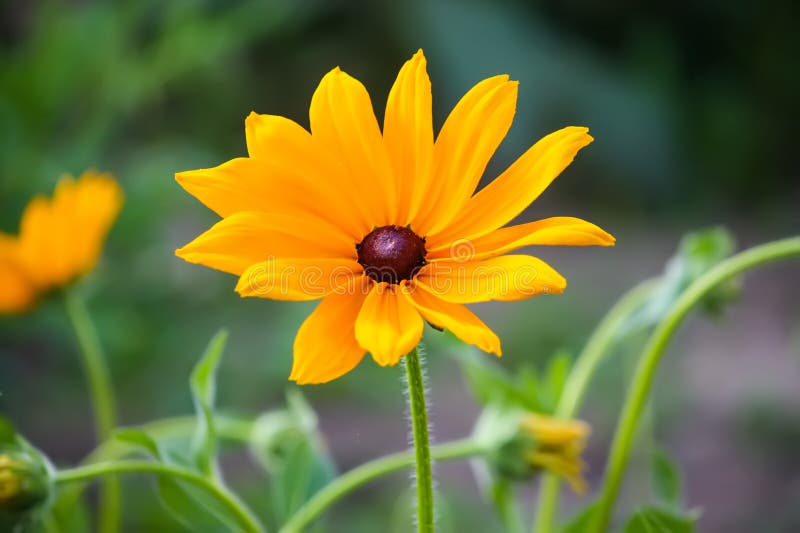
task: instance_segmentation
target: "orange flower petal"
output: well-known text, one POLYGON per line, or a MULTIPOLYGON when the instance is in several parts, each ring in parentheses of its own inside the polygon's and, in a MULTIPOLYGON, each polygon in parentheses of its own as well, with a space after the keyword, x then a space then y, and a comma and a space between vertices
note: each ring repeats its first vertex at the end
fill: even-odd
POLYGON ((508 255, 485 260, 469 261, 465 262, 445 261, 430 263, 423 268, 417 279, 417 283, 439 298, 452 303, 473 303, 493 300, 506 301, 520 300, 541 294, 562 293, 566 286, 566 279, 543 261, 534 257, 523 255, 508 255))
MULTIPOLYGON (((176 180, 184 189, 222 217, 245 211, 280 212, 295 212, 299 215, 306 214, 331 221, 353 240, 360 240, 365 229, 353 216, 353 209, 350 202, 344 197, 338 184, 330 182, 332 172, 326 172, 324 165, 316 163, 313 147, 304 145, 299 139, 291 142, 275 143, 273 157, 261 159, 249 158, 236 158, 216 167, 176 173, 176 180)), ((311 135, 295 125, 304 132, 292 134, 299 137, 305 134, 307 143, 311 143, 311 135)))
POLYGON ((544 137, 525 153, 502 174, 482 189, 469 200, 456 220, 439 235, 429 235, 430 242, 444 242, 457 238, 473 238, 490 232, 506 224, 519 214, 540 195, 561 172, 571 163, 579 150, 594 140, 588 133, 588 128, 580 127, 567 127, 544 137))
POLYGON ((390 224, 396 222, 397 206, 397 191, 380 129, 367 91, 360 82, 343 72, 338 67, 324 76, 313 96, 310 107, 310 120, 312 136, 340 162, 342 173, 346 180, 337 185, 356 192, 361 199, 361 207, 368 232, 372 227, 390 224))
POLYGON ((294 359, 290 379, 300 384, 309 384, 324 383, 339 377, 353 369, 363 358, 365 351, 355 339, 354 325, 367 293, 365 289, 349 294, 333 294, 326 296, 304 322, 297 333, 294 344, 294 359))
POLYGON ((441 245, 437 248, 431 249, 427 258, 432 261, 445 260, 477 260, 500 255, 525 246, 537 245, 592 246, 614 246, 615 238, 597 226, 581 219, 572 217, 552 217, 546 219, 500 229, 473 240, 458 240, 449 245, 441 245))
POLYGON ((490 159, 510 128, 515 110, 518 82, 508 80, 508 76, 497 76, 480 82, 463 97, 450 114, 436 140, 434 150, 435 166, 432 186, 426 196, 425 210, 420 213, 418 220, 412 221, 412 226, 424 235, 437 233, 459 214, 460 210, 472 195, 490 159))
POLYGON ((448 330, 464 342, 474 345, 486 352, 493 353, 499 356, 502 354, 500 341, 496 334, 473 313, 463 305, 447 302, 430 293, 425 287, 417 284, 410 293, 412 303, 427 321, 437 327, 448 330))
POLYGON ((400 286, 383 283, 376 283, 366 298, 356 321, 355 328, 356 339, 362 347, 371 353, 375 362, 382 366, 394 365, 417 345, 421 338, 424 324, 422 318, 400 286))
POLYGON ((240 276, 252 265, 262 263, 271 258, 356 258, 355 244, 334 226, 318 218, 290 213, 268 213, 251 211, 236 213, 222 220, 191 242, 176 251, 176 255, 184 260, 240 276))
POLYGON ((404 226, 411 221, 423 203, 432 179, 433 151, 433 131, 431 83, 426 70, 426 60, 423 53, 420 49, 401 69, 388 97, 384 120, 383 136, 394 176, 398 198, 398 211, 396 223, 404 226))
POLYGON ((279 300, 304 301, 320 299, 335 291, 343 293, 352 292, 354 279, 363 273, 363 267, 355 260, 335 258, 274 258, 250 266, 240 277, 236 290, 242 297, 259 297, 279 300))

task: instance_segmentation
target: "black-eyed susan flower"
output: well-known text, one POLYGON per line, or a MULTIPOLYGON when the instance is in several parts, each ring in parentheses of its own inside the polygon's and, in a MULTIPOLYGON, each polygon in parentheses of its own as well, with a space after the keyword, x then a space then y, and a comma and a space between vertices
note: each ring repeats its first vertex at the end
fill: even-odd
POLYGON ((87 171, 76 180, 69 176, 62 178, 57 185, 52 198, 38 196, 30 201, 23 213, 18 235, 0 234, 0 312, 13 313, 26 310, 44 293, 67 284, 93 269, 99 258, 105 238, 121 207, 122 195, 120 188, 110 175, 87 171))
POLYGON ((178 257, 239 276, 236 289, 241 295, 286 300, 323 300, 300 328, 294 343, 294 364, 290 378, 300 383, 324 383, 353 369, 368 351, 379 365, 393 365, 420 341, 425 320, 486 351, 501 355, 500 339, 463 304, 491 300, 516 300, 543 293, 561 293, 567 284, 562 275, 532 255, 503 255, 527 245, 612 245, 613 237, 595 225, 576 218, 557 217, 504 228, 531 203, 592 139, 584 127, 568 127, 544 137, 488 186, 475 192, 486 166, 511 125, 515 109, 518 83, 503 75, 484 80, 471 89, 453 109, 434 142, 430 85, 422 51, 404 65, 389 95, 382 130, 375 116, 369 95, 362 84, 337 68, 325 75, 310 102, 310 132, 284 117, 251 113, 245 122, 248 157, 234 159, 214 168, 177 173, 176 178, 183 187, 224 219, 177 252, 178 257))

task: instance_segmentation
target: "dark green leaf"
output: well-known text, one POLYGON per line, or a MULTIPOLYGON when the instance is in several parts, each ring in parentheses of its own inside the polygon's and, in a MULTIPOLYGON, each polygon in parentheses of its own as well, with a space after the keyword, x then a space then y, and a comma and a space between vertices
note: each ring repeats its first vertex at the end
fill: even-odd
POLYGON ((535 382, 530 373, 524 374, 526 386, 516 381, 501 367, 484 358, 464 357, 462 361, 462 367, 470 387, 478 402, 484 405, 504 403, 521 406, 529 410, 536 411, 542 411, 538 398, 538 391, 526 388, 535 382))
POLYGON ((680 509, 682 505, 682 484, 680 472, 676 466, 669 458, 663 450, 655 449, 651 460, 653 490, 656 497, 660 502, 672 509, 680 509))
POLYGON ((540 400, 544 412, 550 413, 554 412, 558 403, 571 367, 571 358, 567 352, 557 352, 550 360, 542 381, 542 390, 540 396, 540 400))
POLYGON ((138 448, 154 459, 161 460, 161 451, 156 441, 146 432, 136 428, 124 428, 116 431, 114 435, 115 439, 126 444, 131 445, 138 448))
POLYGON ((591 503, 581 510, 560 528, 561 533, 584 533, 589 530, 593 516, 596 507, 596 503, 591 503))
POLYGON ((279 523, 284 521, 314 494, 333 479, 336 473, 334 465, 322 441, 317 429, 317 417, 298 389, 290 389, 287 393, 288 409, 263 414, 255 423, 250 444, 250 450, 256 460, 269 474, 272 487, 272 510, 275 518, 279 523))
POLYGON ((0 417, 0 445, 12 445, 16 444, 17 440, 17 435, 16 431, 14 427, 8 420, 3 417, 0 417))
POLYGON ((212 338, 204 354, 193 370, 190 381, 193 398, 197 415, 197 423, 193 443, 193 453, 196 463, 202 472, 209 474, 214 474, 216 470, 215 460, 216 448, 216 435, 214 423, 214 407, 216 387, 216 373, 228 336, 227 331, 223 329, 212 338))
POLYGON ((693 515, 685 515, 654 507, 646 507, 636 512, 629 520, 624 529, 624 533, 693 533, 695 529, 694 524, 697 517, 693 515))
MULTIPOLYGON (((214 530, 237 530, 238 522, 217 500, 206 491, 190 483, 176 479, 166 475, 157 475, 158 494, 164 506, 174 519, 191 531, 214 530)), ((196 465, 190 460, 177 453, 172 453, 159 443, 146 432, 136 428, 124 428, 115 432, 115 438, 119 441, 137 448, 156 461, 164 464, 176 466, 193 471, 197 470, 196 465)))

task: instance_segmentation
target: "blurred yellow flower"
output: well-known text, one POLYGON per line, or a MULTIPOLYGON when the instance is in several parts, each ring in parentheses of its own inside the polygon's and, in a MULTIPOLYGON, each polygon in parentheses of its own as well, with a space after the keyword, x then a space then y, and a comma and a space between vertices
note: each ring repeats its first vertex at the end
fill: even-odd
POLYGON ((62 178, 56 186, 52 199, 42 196, 34 197, 25 208, 20 224, 19 235, 15 236, 0 233, 0 312, 13 313, 27 310, 39 296, 55 288, 65 286, 79 276, 93 269, 99 258, 104 240, 120 209, 122 202, 122 191, 110 175, 87 171, 76 180, 69 176, 62 178))
POLYGON ((536 446, 526 453, 526 459, 530 464, 550 471, 565 478, 576 493, 583 494, 586 490, 586 482, 583 476, 585 466, 581 456, 584 450, 590 430, 589 426, 580 420, 561 420, 531 413, 521 417, 520 425, 523 431, 530 436, 536 446))
POLYGON ((250 114, 245 123, 248 157, 234 159, 214 168, 177 173, 175 178, 189 192, 224 219, 175 253, 181 258, 239 276, 238 293, 281 300, 323 300, 301 327, 294 342, 294 364, 290 378, 302 384, 331 381, 355 367, 368 350, 379 365, 393 365, 420 341, 425 320, 486 351, 501 355, 500 339, 463 304, 491 300, 516 300, 543 293, 561 293, 567 284, 563 277, 542 261, 529 255, 502 255, 527 245, 612 245, 615 239, 597 226, 576 218, 558 217, 503 228, 522 212, 574 158, 579 149, 593 141, 585 127, 568 127, 544 137, 488 186, 475 193, 483 171, 513 122, 518 83, 501 74, 478 83, 457 104, 434 141, 430 83, 422 50, 404 65, 388 97, 382 131, 364 85, 337 68, 323 77, 310 105, 310 133, 296 123, 281 116, 250 114))

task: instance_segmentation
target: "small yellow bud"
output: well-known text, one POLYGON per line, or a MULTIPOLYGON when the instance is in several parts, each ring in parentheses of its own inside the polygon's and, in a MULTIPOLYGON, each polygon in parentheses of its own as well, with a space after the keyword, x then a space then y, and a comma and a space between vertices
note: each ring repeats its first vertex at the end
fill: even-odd
POLYGON ((578 420, 561 420, 531 413, 527 413, 521 417, 520 428, 532 438, 536 446, 525 455, 531 464, 548 470, 565 478, 576 493, 583 494, 587 488, 583 473, 585 466, 581 456, 585 448, 590 429, 586 423, 578 420))
POLYGON ((0 518, 26 514, 45 502, 49 498, 51 481, 48 473, 40 460, 23 451, 17 450, 0 449, 0 518))
POLYGON ((583 422, 576 420, 562 420, 539 414, 528 412, 521 409, 498 406, 490 406, 485 409, 476 426, 475 436, 485 447, 487 451, 486 459, 497 474, 508 479, 517 480, 527 480, 541 470, 548 470, 566 479, 576 493, 583 493, 586 489, 586 482, 583 477, 584 464, 581 457, 591 428, 583 422))

